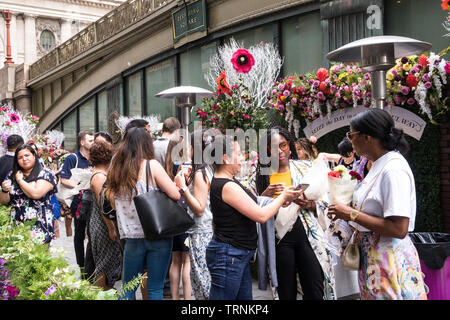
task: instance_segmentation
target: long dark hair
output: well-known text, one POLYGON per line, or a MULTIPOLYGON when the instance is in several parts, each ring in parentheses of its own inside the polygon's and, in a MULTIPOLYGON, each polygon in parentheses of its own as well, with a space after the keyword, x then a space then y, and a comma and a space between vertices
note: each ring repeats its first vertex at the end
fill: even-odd
MULTIPOLYGON (((183 136, 180 136, 177 140, 171 139, 168 144, 168 146, 166 152, 165 159, 164 168, 169 177, 173 180, 174 178, 174 162, 172 158, 172 154, 174 147, 183 142, 183 136)), ((183 149, 180 149, 178 156, 182 158, 183 149)))
MULTIPOLYGON (((290 132, 286 129, 280 126, 276 126, 266 131, 267 133, 266 138, 267 140, 268 156, 271 156, 270 150, 271 142, 272 135, 278 130, 278 134, 284 137, 287 141, 289 145, 291 154, 290 158, 294 160, 298 160, 298 156, 295 145, 295 141, 290 132)), ((259 195, 269 186, 270 182, 270 175, 261 175, 261 167, 270 167, 271 163, 266 164, 262 164, 258 160, 256 171, 256 189, 259 195)))
POLYGON ((409 145, 404 136, 403 130, 401 129, 395 128, 395 123, 390 114, 384 110, 376 108, 372 108, 358 114, 350 120, 350 124, 353 129, 361 133, 366 134, 379 140, 381 144, 388 151, 397 150, 404 155, 409 151, 409 145))
POLYGON ((149 160, 154 159, 154 151, 152 139, 150 135, 145 128, 131 128, 125 136, 123 141, 118 148, 116 153, 112 161, 107 177, 105 194, 110 202, 114 203, 114 195, 117 193, 124 193, 131 199, 133 195, 133 191, 137 194, 136 184, 138 179, 141 161, 145 159, 149 160))
POLYGON ((25 149, 31 152, 31 153, 34 157, 35 161, 34 166, 30 174, 26 177, 23 178, 27 182, 35 181, 37 178, 39 174, 42 169, 42 166, 40 165, 38 156, 35 151, 31 144, 25 144, 18 147, 15 152, 13 166, 11 181, 15 184, 16 188, 18 185, 15 176, 18 171, 23 169, 18 163, 18 153, 23 150, 25 149))

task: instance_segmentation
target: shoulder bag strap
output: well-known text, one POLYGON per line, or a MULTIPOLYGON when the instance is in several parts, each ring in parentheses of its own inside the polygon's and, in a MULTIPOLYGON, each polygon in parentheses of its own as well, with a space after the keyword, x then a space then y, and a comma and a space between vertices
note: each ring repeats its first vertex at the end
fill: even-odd
POLYGON ((148 176, 150 176, 153 188, 157 188, 154 186, 156 186, 152 175, 150 166, 150 162, 151 161, 147 160, 146 165, 146 183, 147 192, 149 191, 148 180, 148 176))
POLYGON ((78 157, 76 153, 74 153, 74 154, 76 158, 76 164, 75 168, 78 168, 78 157))
POLYGON ((90 179, 90 183, 91 182, 93 177, 98 174, 103 174, 105 176, 107 175, 103 172, 98 171, 94 173, 93 173, 90 179))

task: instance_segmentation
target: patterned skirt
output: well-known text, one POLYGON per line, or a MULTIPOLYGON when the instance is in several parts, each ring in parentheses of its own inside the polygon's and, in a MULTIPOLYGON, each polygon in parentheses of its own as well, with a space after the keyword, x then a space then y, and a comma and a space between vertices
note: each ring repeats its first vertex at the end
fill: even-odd
POLYGON ((361 269, 359 272, 359 285, 362 300, 427 300, 426 286, 424 282, 417 250, 408 235, 403 239, 387 237, 371 232, 364 232, 357 235, 361 245, 361 269))
POLYGON ((103 274, 106 276, 106 285, 109 287, 113 287, 115 282, 119 280, 121 276, 121 252, 119 243, 113 241, 109 238, 108 227, 100 215, 102 214, 99 210, 94 199, 93 203, 93 207, 90 218, 89 225, 89 233, 95 267, 95 281, 103 274))
POLYGON ((193 233, 189 234, 189 251, 191 267, 190 278, 191 276, 192 290, 196 300, 208 300, 211 284, 211 278, 208 267, 206 261, 206 248, 211 240, 214 232, 205 232, 201 233, 193 233))

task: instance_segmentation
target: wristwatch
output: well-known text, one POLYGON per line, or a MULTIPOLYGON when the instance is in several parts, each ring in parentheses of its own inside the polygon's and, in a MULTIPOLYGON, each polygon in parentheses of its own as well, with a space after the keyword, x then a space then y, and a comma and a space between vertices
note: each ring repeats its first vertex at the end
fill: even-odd
POLYGON ((350 217, 351 221, 355 221, 357 217, 360 213, 359 211, 353 210, 352 210, 350 214, 350 217))
POLYGON ((188 188, 188 186, 183 187, 185 188, 179 189, 180 194, 183 195, 188 188))

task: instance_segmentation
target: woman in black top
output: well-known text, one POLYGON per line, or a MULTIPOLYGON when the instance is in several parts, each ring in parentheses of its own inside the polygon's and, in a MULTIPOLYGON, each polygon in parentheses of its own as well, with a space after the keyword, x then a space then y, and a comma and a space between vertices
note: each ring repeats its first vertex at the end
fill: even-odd
POLYGON ((295 201, 302 193, 301 189, 297 191, 285 188, 278 198, 265 207, 259 207, 256 201, 256 197, 246 188, 241 185, 233 176, 240 171, 241 163, 240 145, 235 141, 226 136, 216 137, 214 153, 218 150, 222 152, 221 163, 216 164, 216 168, 210 189, 210 199, 213 222, 214 235, 206 250, 206 258, 211 277, 211 288, 209 296, 209 300, 252 300, 252 283, 249 264, 257 246, 257 239, 256 222, 264 222, 276 214, 283 204, 295 201))

